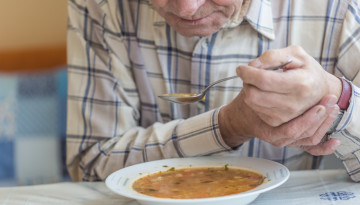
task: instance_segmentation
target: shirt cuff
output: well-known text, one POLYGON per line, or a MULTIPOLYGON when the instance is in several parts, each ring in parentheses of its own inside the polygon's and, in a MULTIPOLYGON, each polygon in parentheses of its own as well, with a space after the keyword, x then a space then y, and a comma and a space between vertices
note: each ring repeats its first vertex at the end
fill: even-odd
POLYGON ((350 82, 352 89, 352 94, 349 105, 337 127, 335 132, 331 136, 331 138, 335 138, 341 140, 341 145, 336 149, 335 153, 338 158, 340 158, 351 178, 355 181, 360 181, 360 139, 359 137, 360 129, 359 125, 360 121, 360 97, 359 99, 360 88, 359 88, 350 82))
POLYGON ((349 175, 352 180, 356 182, 360 182, 360 149, 352 154, 348 155, 347 157, 342 159, 343 165, 344 163, 345 168, 349 175))
POLYGON ((360 89, 352 84, 352 95, 350 99, 350 103, 348 108, 345 112, 335 131, 331 136, 331 138, 336 138, 341 141, 341 145, 336 150, 339 156, 346 156, 360 149, 360 141, 359 137, 360 129, 359 125, 360 121, 360 115, 357 113, 360 113, 360 99, 356 93, 360 93, 360 89))
POLYGON ((344 110, 344 113, 342 118, 336 128, 335 133, 338 133, 344 130, 351 122, 352 117, 353 117, 352 113, 357 113, 353 111, 356 110, 356 104, 360 105, 360 101, 354 97, 355 93, 358 92, 359 92, 359 88, 358 88, 349 81, 347 81, 351 86, 351 96, 349 102, 349 104, 346 110, 344 110))
POLYGON ((198 156, 211 155, 218 154, 226 152, 231 152, 233 149, 224 142, 220 133, 218 121, 218 115, 220 108, 215 110, 209 111, 193 117, 183 121, 176 127, 173 137, 177 139, 176 141, 179 155, 185 157, 198 156))

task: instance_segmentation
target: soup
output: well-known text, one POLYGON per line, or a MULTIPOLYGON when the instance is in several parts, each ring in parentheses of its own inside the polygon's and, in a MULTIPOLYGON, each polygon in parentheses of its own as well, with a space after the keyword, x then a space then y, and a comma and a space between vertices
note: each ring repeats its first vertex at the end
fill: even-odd
POLYGON ((169 94, 165 94, 168 96, 179 97, 193 97, 198 95, 199 94, 187 93, 173 93, 169 94))
POLYGON ((239 193, 253 189, 264 182, 264 177, 258 173, 246 170, 234 168, 228 168, 227 165, 224 167, 192 168, 176 169, 172 168, 166 171, 148 175, 139 179, 134 182, 133 187, 136 191, 143 194, 161 198, 185 199, 204 198, 223 196, 239 193))
MULTIPOLYGON (((176 98, 177 101, 180 102, 186 103, 187 102, 193 102, 194 97, 198 96, 200 94, 186 93, 173 93, 169 94, 165 94, 161 96, 173 97, 176 98)), ((204 97, 200 100, 205 100, 205 95, 204 97)))

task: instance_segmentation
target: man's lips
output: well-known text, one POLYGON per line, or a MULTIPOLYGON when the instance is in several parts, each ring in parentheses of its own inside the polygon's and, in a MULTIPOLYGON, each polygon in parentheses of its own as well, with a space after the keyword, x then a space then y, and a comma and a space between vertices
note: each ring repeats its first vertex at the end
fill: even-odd
POLYGON ((209 15, 208 16, 192 19, 188 19, 179 17, 182 22, 188 24, 199 24, 206 20, 209 16, 209 15))

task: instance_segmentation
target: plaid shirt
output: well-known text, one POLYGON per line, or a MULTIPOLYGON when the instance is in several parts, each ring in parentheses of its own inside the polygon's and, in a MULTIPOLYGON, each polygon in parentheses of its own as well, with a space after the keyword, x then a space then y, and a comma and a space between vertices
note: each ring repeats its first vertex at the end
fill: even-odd
POLYGON ((260 157, 280 162, 292 170, 318 168, 321 157, 314 157, 297 148, 278 148, 256 138, 249 141, 235 151, 226 145, 222 139, 218 124, 218 112, 220 107, 230 102, 242 89, 242 79, 227 81, 211 89, 205 100, 196 104, 186 105, 171 104, 156 97, 164 93, 197 93, 207 85, 220 78, 236 75, 236 66, 245 64, 270 49, 282 48, 291 45, 300 45, 322 65, 325 70, 337 76, 343 76, 352 82, 353 91, 350 104, 335 132, 332 136, 341 140, 342 144, 335 153, 343 162, 350 176, 355 180, 360 181, 360 89, 356 86, 360 86, 360 45, 357 40, 360 36, 360 9, 358 0, 271 0, 252 0, 243 18, 235 19, 229 24, 217 32, 207 37, 184 37, 176 33, 153 8, 148 0, 69 0, 68 51, 68 83, 67 161, 70 174, 74 180, 102 180, 117 169, 137 163, 165 158, 184 157, 230 153, 242 156, 260 157))

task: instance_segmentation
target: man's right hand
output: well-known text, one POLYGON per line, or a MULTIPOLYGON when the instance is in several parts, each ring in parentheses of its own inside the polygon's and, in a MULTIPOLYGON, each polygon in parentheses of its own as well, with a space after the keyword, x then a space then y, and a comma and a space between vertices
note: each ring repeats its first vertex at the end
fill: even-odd
POLYGON ((247 141, 253 137, 257 137, 277 147, 289 146, 292 147, 299 147, 314 155, 327 155, 333 153, 340 144, 340 141, 336 139, 332 139, 324 143, 320 143, 323 138, 338 114, 339 108, 336 103, 337 99, 336 96, 330 95, 324 97, 319 104, 314 106, 301 115, 283 124, 276 127, 272 127, 261 120, 251 108, 247 106, 243 99, 243 93, 240 93, 232 102, 221 109, 219 115, 219 124, 221 133, 224 140, 230 147, 235 147, 247 141))

